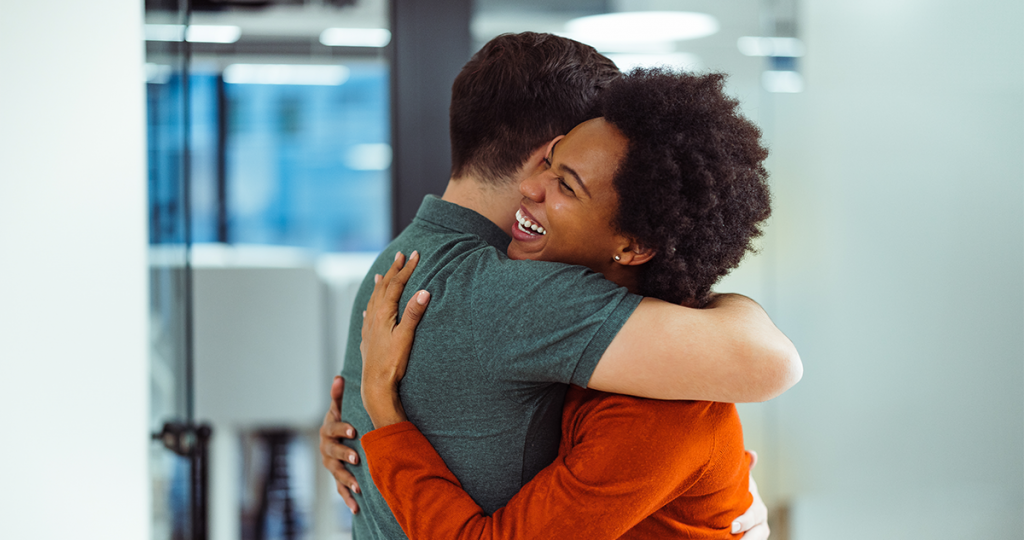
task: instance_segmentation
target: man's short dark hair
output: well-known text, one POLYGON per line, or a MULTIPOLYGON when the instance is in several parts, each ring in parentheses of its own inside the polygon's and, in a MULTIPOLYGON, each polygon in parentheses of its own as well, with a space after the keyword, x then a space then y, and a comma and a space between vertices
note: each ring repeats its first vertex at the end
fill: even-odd
POLYGON ((601 96, 604 117, 628 139, 628 151, 613 179, 619 202, 616 226, 620 232, 657 254, 641 268, 639 294, 697 307, 704 305, 715 282, 739 264, 746 251, 753 250, 752 240, 761 234, 761 224, 770 216, 769 176, 762 163, 769 153, 760 143, 760 130, 738 112, 738 102, 723 93, 724 74, 695 75, 658 69, 638 69, 615 81, 601 96))
POLYGON ((452 176, 456 178, 471 173, 493 183, 500 183, 514 176, 534 150, 556 136, 567 133, 579 123, 598 116, 595 101, 597 94, 620 74, 614 63, 589 46, 569 39, 549 34, 526 32, 519 34, 504 34, 488 42, 463 68, 453 84, 450 111, 450 128, 452 159, 452 176))

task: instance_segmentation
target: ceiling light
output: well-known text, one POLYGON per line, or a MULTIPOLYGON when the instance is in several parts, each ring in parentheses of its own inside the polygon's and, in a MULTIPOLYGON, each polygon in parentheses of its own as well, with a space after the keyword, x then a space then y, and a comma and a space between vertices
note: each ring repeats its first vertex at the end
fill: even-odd
POLYGON ((322 44, 329 46, 370 47, 384 47, 390 42, 391 34, 389 30, 377 28, 328 28, 321 33, 319 39, 322 44))
POLYGON ((796 38, 776 37, 754 37, 746 36, 738 39, 737 45, 741 53, 747 56, 792 57, 802 57, 805 53, 805 47, 801 40, 796 38))
POLYGON ((183 41, 184 35, 184 25, 168 24, 144 24, 144 30, 145 40, 150 41, 183 41))
POLYGON ((236 84, 267 84, 290 85, 323 85, 330 86, 343 84, 349 76, 349 70, 343 65, 302 65, 280 64, 231 64, 224 69, 223 75, 225 83, 236 84))
POLYGON ((186 35, 186 39, 190 42, 223 43, 233 43, 238 41, 241 35, 241 28, 237 26, 223 25, 191 25, 187 28, 186 35))
POLYGON ((190 42, 221 43, 233 43, 238 41, 241 35, 241 28, 237 26, 225 25, 191 25, 186 28, 184 25, 168 24, 146 24, 144 29, 145 39, 149 41, 166 41, 179 42, 183 41, 183 36, 190 42))
POLYGON ((701 13, 670 11, 645 11, 643 12, 624 12, 590 16, 570 20, 566 25, 567 37, 590 44, 601 50, 612 50, 621 45, 662 43, 706 37, 719 31, 719 23, 714 17, 701 13))
POLYGON ((768 92, 779 93, 798 93, 803 91, 803 80, 801 74, 795 71, 765 71, 762 75, 762 85, 768 92))
POLYGON ((349 148, 345 156, 344 161, 349 169, 363 171, 382 171, 387 169, 391 166, 392 160, 392 147, 388 144, 358 144, 349 148))

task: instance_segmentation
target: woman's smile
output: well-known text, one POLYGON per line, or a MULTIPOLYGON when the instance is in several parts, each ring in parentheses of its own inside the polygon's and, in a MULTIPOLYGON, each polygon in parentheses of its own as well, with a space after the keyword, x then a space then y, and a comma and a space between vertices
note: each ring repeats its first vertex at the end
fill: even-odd
POLYGON ((519 209, 516 214, 517 223, 519 231, 528 235, 545 235, 546 233, 545 229, 530 215, 523 209, 519 209))

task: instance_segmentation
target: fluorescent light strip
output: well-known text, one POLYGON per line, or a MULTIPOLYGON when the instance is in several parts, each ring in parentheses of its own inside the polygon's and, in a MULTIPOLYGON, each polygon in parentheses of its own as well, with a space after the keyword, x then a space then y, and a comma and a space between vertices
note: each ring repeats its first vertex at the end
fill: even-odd
POLYGON ((162 24, 146 24, 144 28, 145 40, 150 41, 162 41, 179 42, 183 41, 183 36, 190 42, 219 43, 233 43, 238 41, 241 35, 241 28, 237 26, 223 25, 191 25, 186 28, 184 25, 162 24))
POLYGON ((635 44, 640 43, 659 43, 701 38, 718 32, 719 26, 718 20, 708 14, 676 11, 646 11, 642 12, 626 12, 589 16, 570 20, 565 27, 568 37, 590 44, 598 43, 611 45, 615 43, 635 44))
POLYGON ((231 64, 224 69, 223 75, 225 83, 236 84, 312 85, 334 86, 343 84, 349 77, 349 69, 342 65, 312 65, 290 64, 231 64))
POLYGON ((794 38, 770 37, 756 37, 746 36, 738 39, 737 46, 741 53, 747 56, 774 57, 802 57, 805 53, 805 47, 801 40, 794 38))
POLYGON ((370 47, 384 47, 391 41, 391 34, 389 30, 377 28, 328 28, 321 33, 319 39, 322 44, 329 46, 370 47))

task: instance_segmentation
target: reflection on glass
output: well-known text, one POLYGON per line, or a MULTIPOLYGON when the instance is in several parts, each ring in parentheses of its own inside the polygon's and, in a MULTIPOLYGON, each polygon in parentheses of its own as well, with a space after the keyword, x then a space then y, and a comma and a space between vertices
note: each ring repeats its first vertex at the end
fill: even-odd
MULTIPOLYGON (((225 85, 216 72, 193 71, 190 78, 193 241, 198 242, 224 241, 217 232, 222 204, 226 210, 227 241, 234 243, 268 244, 302 247, 321 252, 381 250, 390 238, 390 151, 388 125, 388 73, 384 63, 365 61, 344 66, 262 65, 232 64, 225 72, 225 85), (219 189, 220 160, 225 159, 223 189, 219 189), (227 107, 223 116, 219 106, 227 107)), ((150 172, 153 188, 150 193, 151 244, 177 243, 182 239, 181 224, 164 218, 175 213, 181 203, 178 189, 161 178, 176 175, 178 141, 160 122, 160 113, 173 109, 181 89, 175 76, 167 76, 169 84, 150 84, 150 172)), ((155 66, 149 70, 160 78, 162 68, 155 66)))

